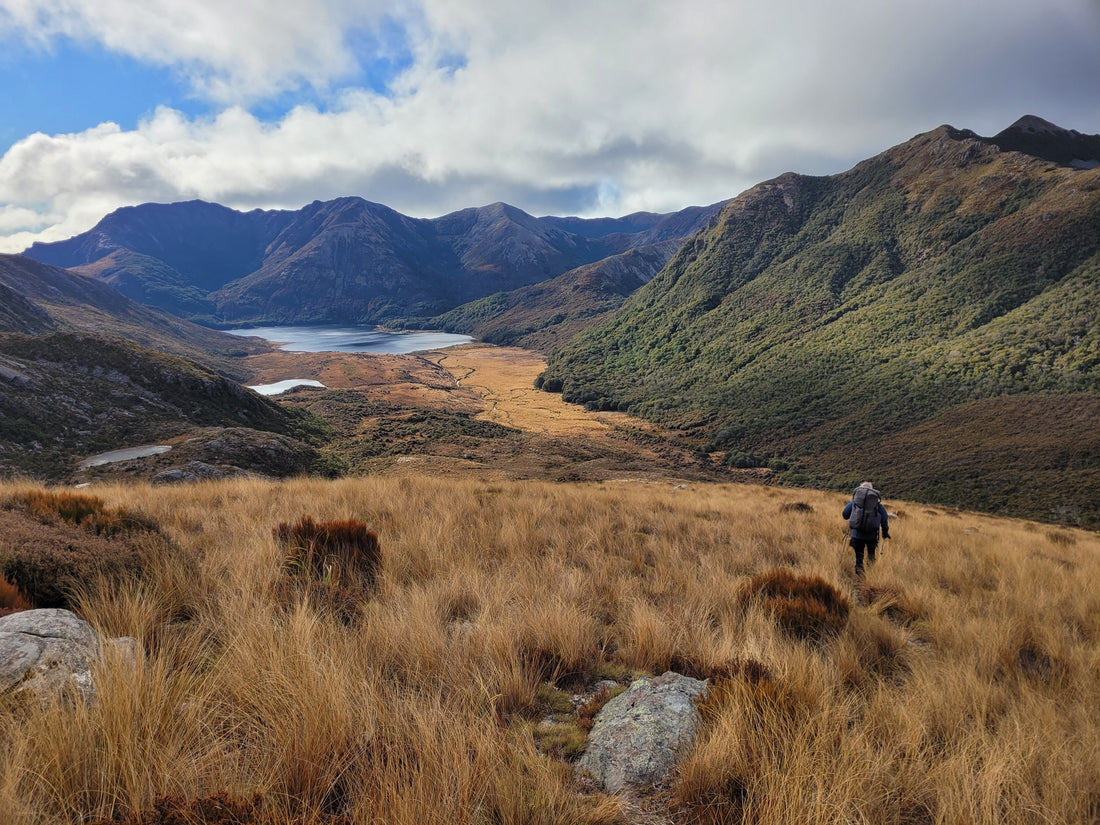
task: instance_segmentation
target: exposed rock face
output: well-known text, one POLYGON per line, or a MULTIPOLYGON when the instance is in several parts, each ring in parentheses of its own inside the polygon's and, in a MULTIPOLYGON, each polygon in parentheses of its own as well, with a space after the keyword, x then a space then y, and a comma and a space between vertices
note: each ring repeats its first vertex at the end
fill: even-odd
POLYGON ((666 776, 676 764, 683 750, 693 742, 702 718, 693 700, 707 689, 705 682, 670 672, 653 679, 643 678, 634 682, 627 691, 612 700, 597 714, 587 749, 575 766, 578 775, 586 776, 608 792, 614 793, 628 787, 652 785, 666 776))
POLYGON ((227 470, 199 461, 191 461, 184 467, 171 468, 156 474, 152 479, 152 483, 159 485, 168 484, 191 483, 204 480, 215 480, 246 475, 245 471, 234 468, 227 470))
POLYGON ((40 609, 20 612, 0 618, 0 693, 27 693, 41 699, 64 693, 66 689, 74 688, 87 699, 95 696, 91 671, 107 648, 114 649, 123 659, 137 661, 137 641, 129 637, 105 640, 87 623, 68 610, 58 609, 40 609))
POLYGON ((0 363, 0 381, 21 387, 29 387, 33 382, 30 378, 17 370, 9 368, 0 363))

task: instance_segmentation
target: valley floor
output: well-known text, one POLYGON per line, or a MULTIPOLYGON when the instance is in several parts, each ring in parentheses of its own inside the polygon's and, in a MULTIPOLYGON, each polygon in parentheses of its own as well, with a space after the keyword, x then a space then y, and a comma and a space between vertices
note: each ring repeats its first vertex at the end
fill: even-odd
MULTIPOLYGON (((477 343, 411 355, 275 352, 252 356, 245 362, 254 383, 270 383, 290 377, 321 381, 326 390, 303 388, 279 397, 283 403, 307 408, 335 427, 337 434, 334 449, 348 460, 352 470, 389 474, 410 472, 437 474, 459 473, 481 477, 571 480, 605 480, 615 478, 706 478, 730 480, 731 474, 698 457, 691 446, 651 423, 617 412, 592 412, 534 388, 534 381, 546 364, 541 354, 522 349, 477 343)), ((749 480, 766 481, 769 473, 763 470, 743 475, 749 480)))

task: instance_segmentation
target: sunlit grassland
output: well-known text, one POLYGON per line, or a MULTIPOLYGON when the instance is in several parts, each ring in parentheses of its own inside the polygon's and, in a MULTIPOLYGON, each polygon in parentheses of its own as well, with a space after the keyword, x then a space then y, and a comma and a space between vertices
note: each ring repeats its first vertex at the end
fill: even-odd
MULTIPOLYGON (((721 688, 705 706, 705 726, 662 798, 671 822, 1078 823, 1100 818, 1100 538, 1096 534, 888 501, 897 518, 877 564, 859 585, 843 538, 842 497, 830 493, 746 486, 623 482, 586 485, 368 478, 339 480, 237 481, 173 487, 97 486, 107 504, 142 512, 173 539, 175 550, 145 559, 144 576, 122 583, 86 582, 77 610, 104 634, 136 636, 146 653, 134 671, 111 659, 99 671, 100 700, 92 704, 4 707, 0 716, 0 810, 13 825, 133 817, 167 794, 192 799, 225 790, 236 799, 259 793, 272 822, 344 816, 351 823, 610 823, 633 821, 628 803, 584 790, 567 764, 539 752, 534 732, 549 681, 572 692, 601 678, 678 670, 715 678, 721 688), (377 590, 351 623, 277 594, 284 561, 271 531, 306 514, 320 520, 358 519, 378 533, 383 555, 377 590), (744 589, 752 576, 780 567, 825 579, 848 597, 852 609, 842 632, 810 641, 789 637, 744 589), (750 659, 768 669, 770 681, 719 678, 750 659)), ((8 483, 0 498, 27 489, 8 483)))

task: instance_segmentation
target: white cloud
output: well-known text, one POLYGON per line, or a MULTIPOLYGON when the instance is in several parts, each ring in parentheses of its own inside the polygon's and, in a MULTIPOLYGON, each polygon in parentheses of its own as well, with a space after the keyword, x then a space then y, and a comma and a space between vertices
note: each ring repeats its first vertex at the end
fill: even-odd
MULTIPOLYGON (((326 112, 303 106, 268 124, 236 105, 211 119, 192 119, 163 108, 131 131, 108 124, 73 135, 33 135, 16 144, 0 161, 0 247, 11 252, 34 238, 55 239, 86 229, 107 211, 123 204, 201 198, 236 207, 297 207, 309 201, 354 193, 418 216, 504 199, 534 213, 619 214, 642 209, 664 211, 720 200, 779 172, 830 173, 944 122, 991 135, 1028 111, 1082 131, 1100 132, 1096 9, 1081 0, 890 3, 856 0, 814 5, 790 0, 661 4, 605 0, 517 3, 511 0, 424 0, 423 5, 386 9, 399 18, 414 60, 387 97, 356 87, 339 90, 326 112)), ((383 6, 347 0, 317 4, 151 0, 138 8, 124 0, 0 0, 9 22, 48 40, 57 36, 94 38, 114 49, 191 72, 198 89, 217 100, 246 101, 300 84, 336 84, 358 61, 343 33, 350 27, 378 23, 383 6)))
POLYGON ((137 4, 131 0, 0 0, 0 31, 15 32, 44 47, 60 38, 97 43, 111 50, 155 65, 173 67, 188 77, 199 95, 224 103, 251 101, 307 84, 323 87, 356 71, 357 61, 345 39, 347 31, 378 21, 392 5, 381 0, 332 0, 310 3, 269 0, 187 0, 143 0, 137 4))

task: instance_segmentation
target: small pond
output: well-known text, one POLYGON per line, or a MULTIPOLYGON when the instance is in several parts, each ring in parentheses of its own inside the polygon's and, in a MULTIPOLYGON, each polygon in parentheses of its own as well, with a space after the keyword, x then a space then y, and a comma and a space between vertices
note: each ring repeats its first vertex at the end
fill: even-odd
POLYGON ((260 385, 248 385, 248 388, 253 390, 262 395, 267 396, 277 395, 299 386, 303 386, 319 388, 325 388, 324 384, 318 381, 310 379, 286 379, 275 383, 260 385))
POLYGON ((81 470, 110 463, 157 455, 170 451, 171 447, 167 445, 148 445, 121 449, 98 454, 84 459, 78 465, 81 470))

